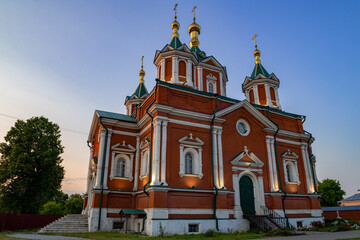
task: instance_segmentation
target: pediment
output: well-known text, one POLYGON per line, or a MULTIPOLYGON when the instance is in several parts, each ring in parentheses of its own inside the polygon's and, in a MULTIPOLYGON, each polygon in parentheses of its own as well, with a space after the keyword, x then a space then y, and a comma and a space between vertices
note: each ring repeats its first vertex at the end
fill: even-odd
POLYGON ((112 146, 111 145, 111 150, 125 152, 134 152, 137 150, 134 147, 129 144, 126 144, 126 143, 124 140, 122 144, 118 143, 112 146))
POLYGON ((260 168, 263 167, 264 163, 253 153, 249 153, 249 151, 246 146, 245 146, 243 151, 241 152, 231 160, 231 162, 233 165, 249 167, 256 167, 260 168))
POLYGON ((233 112, 237 110, 238 109, 243 108, 245 109, 254 117, 267 127, 272 129, 275 130, 278 128, 267 118, 261 113, 251 104, 245 99, 245 100, 239 102, 218 112, 216 115, 216 117, 221 117, 233 112))
POLYGON ((182 144, 193 145, 197 146, 201 146, 204 145, 204 142, 198 138, 199 137, 194 138, 192 133, 190 133, 189 136, 185 136, 179 139, 178 142, 182 144))
POLYGON ((150 145, 149 141, 143 140, 145 141, 141 141, 140 145, 140 149, 144 149, 150 146, 150 145))
POLYGON ((299 158, 297 154, 293 152, 292 153, 289 149, 282 154, 280 155, 284 158, 295 159, 298 159, 299 158))
POLYGON ((213 56, 209 56, 207 57, 202 61, 200 62, 204 63, 218 67, 223 68, 223 67, 213 56))

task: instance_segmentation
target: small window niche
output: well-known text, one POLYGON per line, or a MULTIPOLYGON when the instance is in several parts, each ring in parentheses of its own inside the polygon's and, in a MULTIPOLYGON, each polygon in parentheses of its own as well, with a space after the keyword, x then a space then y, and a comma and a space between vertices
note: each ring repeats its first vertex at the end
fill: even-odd
POLYGON ((197 223, 191 223, 193 224, 189 224, 188 227, 188 232, 191 233, 199 233, 199 224, 197 223))

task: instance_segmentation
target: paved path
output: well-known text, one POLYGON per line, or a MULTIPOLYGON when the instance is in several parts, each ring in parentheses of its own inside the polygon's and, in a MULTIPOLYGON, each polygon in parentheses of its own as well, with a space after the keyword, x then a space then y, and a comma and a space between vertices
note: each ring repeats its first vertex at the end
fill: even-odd
POLYGON ((45 240, 90 240, 87 238, 67 237, 63 236, 46 235, 34 234, 16 233, 14 234, 9 234, 6 236, 17 238, 28 239, 45 240))
POLYGON ((264 240, 271 240, 275 239, 282 240, 331 240, 342 239, 355 238, 359 238, 360 236, 360 231, 347 231, 343 232, 306 232, 305 231, 306 235, 302 235, 286 237, 277 237, 267 238, 264 240))

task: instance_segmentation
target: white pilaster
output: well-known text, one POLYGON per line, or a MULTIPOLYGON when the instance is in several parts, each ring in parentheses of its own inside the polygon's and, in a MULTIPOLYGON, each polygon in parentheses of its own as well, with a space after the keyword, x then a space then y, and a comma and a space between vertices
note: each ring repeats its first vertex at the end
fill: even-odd
POLYGON ((276 191, 274 187, 274 169, 272 157, 271 146, 271 139, 267 138, 266 141, 267 150, 268 158, 269 170, 270 182, 270 186, 271 192, 272 192, 276 191))
POLYGON ((108 135, 107 144, 106 153, 106 157, 104 173, 103 188, 106 189, 107 189, 107 180, 109 175, 108 174, 109 164, 110 148, 111 142, 112 130, 109 130, 108 135))
POLYGON ((214 169, 214 184, 218 187, 219 187, 218 170, 219 172, 218 166, 218 162, 217 145, 217 133, 216 135, 217 130, 215 128, 213 131, 213 153, 214 169))
POLYGON ((260 199, 260 205, 264 207, 265 207, 265 203, 264 190, 263 182, 263 178, 264 177, 260 176, 258 178, 259 183, 260 199))
POLYGON ((160 138, 161 128, 161 121, 157 120, 154 120, 154 125, 156 126, 154 131, 155 135, 155 141, 153 142, 154 148, 153 147, 154 155, 153 153, 154 165, 154 170, 153 172, 154 174, 152 178, 153 180, 152 185, 157 185, 161 182, 159 182, 160 173, 159 175, 160 165, 160 150, 161 146, 160 144, 161 136, 160 138))
POLYGON ((200 91, 203 91, 203 75, 202 68, 200 67, 197 68, 198 72, 198 87, 200 91))
POLYGON ((167 185, 166 180, 166 158, 167 140, 167 126, 168 122, 165 120, 163 120, 162 123, 162 136, 161 153, 161 183, 166 186, 167 185))
POLYGON ((275 96, 277 105, 280 110, 281 108, 281 107, 278 94, 278 88, 274 88, 275 96))
POLYGON ((219 81, 220 87, 220 94, 224 96, 225 95, 224 92, 223 75, 220 71, 220 75, 219 73, 220 77, 220 83, 219 81))
POLYGON ((250 102, 249 91, 250 90, 246 90, 245 95, 247 100, 250 102))
POLYGON ((311 170, 310 165, 309 158, 307 150, 307 145, 303 145, 301 146, 302 150, 303 158, 305 171, 308 188, 308 193, 312 193, 314 192, 313 181, 311 174, 312 173, 311 170))
POLYGON ((173 83, 177 83, 179 82, 178 75, 178 57, 172 57, 172 77, 171 82, 173 83))
POLYGON ((199 178, 202 178, 203 175, 202 170, 202 165, 203 167, 202 160, 202 149, 200 149, 202 148, 198 149, 199 155, 199 174, 201 177, 199 178))
POLYGON ((183 152, 184 150, 184 146, 181 145, 180 148, 180 167, 179 176, 182 177, 185 172, 185 161, 183 152))
POLYGON ((239 183, 239 179, 237 174, 234 174, 232 175, 233 179, 233 187, 235 192, 234 195, 234 206, 235 218, 238 219, 242 219, 242 214, 243 216, 242 210, 240 206, 240 194, 239 183))
POLYGON ((90 153, 89 162, 88 169, 87 180, 87 184, 86 193, 84 194, 88 194, 91 191, 90 186, 90 179, 92 172, 92 166, 91 168, 92 164, 93 152, 94 147, 92 145, 90 148, 90 153))
POLYGON ((191 60, 188 60, 187 63, 187 85, 193 87, 192 74, 192 64, 191 60))
POLYGON ((140 136, 136 136, 136 148, 135 165, 135 170, 134 177, 135 181, 134 182, 134 186, 133 190, 136 191, 138 186, 138 178, 139 170, 140 148, 140 136))
POLYGON ((100 188, 101 182, 101 173, 103 158, 104 146, 106 134, 106 132, 104 128, 101 133, 100 143, 99 148, 97 168, 96 179, 96 183, 95 188, 100 188))
POLYGON ((269 84, 267 83, 265 84, 266 98, 267 102, 267 106, 272 107, 273 107, 271 99, 270 92, 269 84))
POLYGON ((254 85, 253 88, 254 93, 255 103, 256 104, 260 105, 258 91, 258 86, 256 85, 254 85))
POLYGON ((274 140, 271 140, 270 143, 272 159, 273 167, 273 173, 274 185, 274 189, 275 191, 279 191, 279 186, 277 174, 277 171, 279 171, 279 169, 277 169, 276 160, 275 152, 274 147, 274 140))
POLYGON ((160 63, 161 65, 161 67, 160 80, 165 81, 165 59, 162 59, 160 63))
POLYGON ((157 129, 158 127, 156 123, 158 122, 155 119, 153 122, 153 131, 152 148, 152 158, 151 177, 151 181, 150 185, 154 185, 156 182, 156 151, 157 147, 156 144, 158 136, 157 133, 157 129))
POLYGON ((224 187, 224 178, 223 163, 223 159, 222 142, 222 130, 218 130, 217 132, 218 142, 218 151, 219 169, 219 186, 220 188, 224 187))

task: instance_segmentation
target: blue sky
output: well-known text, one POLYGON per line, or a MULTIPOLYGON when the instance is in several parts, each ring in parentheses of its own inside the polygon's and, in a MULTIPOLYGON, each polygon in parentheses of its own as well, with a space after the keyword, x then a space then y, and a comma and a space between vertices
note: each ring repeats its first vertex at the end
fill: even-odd
MULTIPOLYGON (((94 110, 99 109, 123 113, 125 96, 132 94, 137 87, 141 56, 145 55, 144 64, 146 85, 149 90, 153 87, 156 74, 153 59, 156 49, 162 49, 171 39, 174 1, 94 1, 76 0, 37 1, 1 0, 0 7, 0 141, 14 123, 15 119, 1 115, 4 114, 24 119, 34 116, 42 115, 59 124, 63 131, 62 141, 66 151, 63 155, 66 174, 63 189, 68 192, 84 192, 89 152, 85 145, 94 110)), ((191 8, 197 4, 197 22, 201 25, 200 48, 227 67, 229 80, 227 88, 228 97, 244 99, 241 84, 246 76, 250 75, 254 65, 252 34, 259 34, 258 41, 262 63, 269 72, 274 72, 280 80, 279 96, 283 110, 308 116, 304 127, 317 138, 313 145, 319 179, 330 178, 338 179, 349 197, 360 187, 359 180, 360 161, 358 151, 360 130, 358 124, 360 113, 358 107, 360 80, 357 73, 360 48, 358 43, 360 18, 358 12, 360 2, 356 1, 204 1, 179 1, 178 12, 180 40, 189 45, 190 38, 186 30, 192 21, 191 8)))

